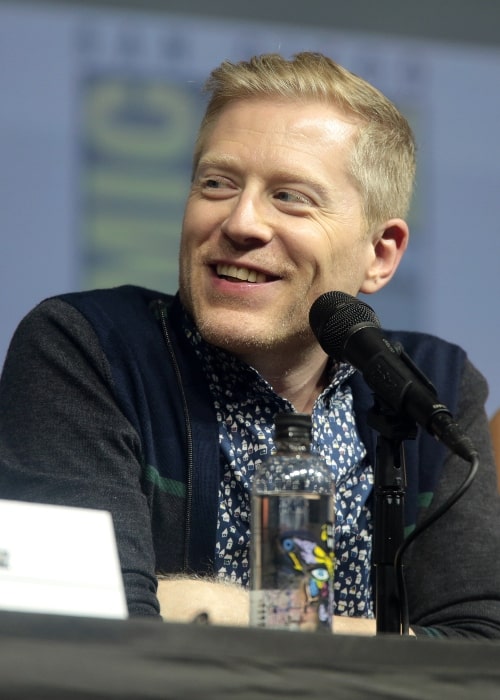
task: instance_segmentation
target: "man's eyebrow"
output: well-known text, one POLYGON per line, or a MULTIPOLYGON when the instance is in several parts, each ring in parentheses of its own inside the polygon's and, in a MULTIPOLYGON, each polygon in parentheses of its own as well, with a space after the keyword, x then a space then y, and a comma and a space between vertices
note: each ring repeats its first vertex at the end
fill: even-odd
POLYGON ((227 167, 234 166, 237 161, 234 156, 223 154, 220 154, 212 156, 210 155, 205 155, 200 158, 197 165, 197 169, 201 167, 205 168, 208 167, 227 167))

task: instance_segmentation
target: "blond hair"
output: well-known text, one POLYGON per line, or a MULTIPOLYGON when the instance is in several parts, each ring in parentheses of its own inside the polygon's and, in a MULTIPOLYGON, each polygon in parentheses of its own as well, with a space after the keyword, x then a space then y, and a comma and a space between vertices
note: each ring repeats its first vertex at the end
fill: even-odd
POLYGON ((409 123, 392 102, 373 86, 322 54, 302 51, 289 60, 277 54, 265 54, 237 63, 225 61, 211 73, 204 87, 211 95, 199 131, 194 153, 194 168, 198 163, 208 131, 226 105, 237 100, 254 97, 286 99, 296 101, 317 101, 332 105, 354 118, 358 125, 349 163, 349 173, 360 193, 365 218, 370 228, 394 217, 406 218, 410 205, 415 173, 415 142, 409 123))

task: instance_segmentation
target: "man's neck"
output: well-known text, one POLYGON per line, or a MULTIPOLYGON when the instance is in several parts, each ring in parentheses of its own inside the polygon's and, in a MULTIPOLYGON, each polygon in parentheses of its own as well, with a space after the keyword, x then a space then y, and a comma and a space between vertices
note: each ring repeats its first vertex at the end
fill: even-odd
POLYGON ((278 360, 274 356, 271 360, 268 356, 249 358, 242 358, 257 370, 260 374, 273 388, 276 393, 289 401, 298 412, 311 413, 315 402, 317 398, 327 385, 327 359, 323 352, 318 348, 299 358, 290 358, 285 355, 278 360))

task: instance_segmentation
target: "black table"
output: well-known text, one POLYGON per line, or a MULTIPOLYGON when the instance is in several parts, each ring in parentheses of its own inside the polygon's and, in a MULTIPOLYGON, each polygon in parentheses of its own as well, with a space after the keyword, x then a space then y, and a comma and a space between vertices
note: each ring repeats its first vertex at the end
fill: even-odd
POLYGON ((388 637, 365 638, 348 636, 174 624, 148 620, 123 621, 0 612, 0 698, 33 700, 132 699, 189 699, 218 700, 338 698, 345 699, 390 698, 440 700, 500 698, 500 642, 474 642, 388 637))

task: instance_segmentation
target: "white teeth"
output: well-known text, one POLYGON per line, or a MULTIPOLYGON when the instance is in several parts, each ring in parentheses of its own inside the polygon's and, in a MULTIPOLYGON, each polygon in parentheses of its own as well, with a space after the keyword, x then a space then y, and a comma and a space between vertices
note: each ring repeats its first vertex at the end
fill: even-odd
POLYGON ((266 276, 253 270, 241 267, 237 267, 233 265, 217 264, 216 269, 217 275, 227 277, 229 277, 253 283, 264 283, 266 280, 266 276))

